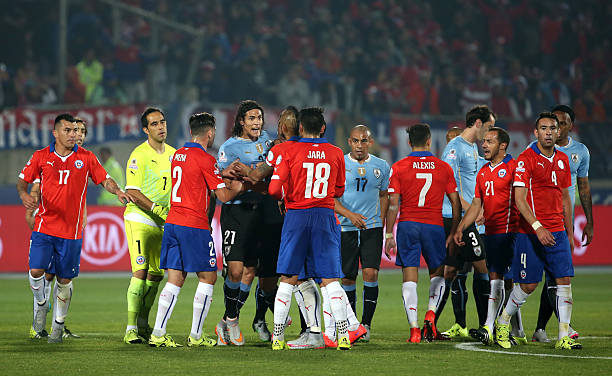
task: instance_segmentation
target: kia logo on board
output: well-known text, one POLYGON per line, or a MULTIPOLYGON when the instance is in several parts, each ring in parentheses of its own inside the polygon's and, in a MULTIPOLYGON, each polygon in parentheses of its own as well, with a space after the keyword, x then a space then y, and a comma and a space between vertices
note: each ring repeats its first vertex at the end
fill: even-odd
POLYGON ((82 256, 88 263, 101 266, 110 265, 120 260, 128 250, 127 240, 124 229, 124 223, 122 218, 110 212, 98 212, 87 215, 87 223, 83 238, 83 243, 82 256))

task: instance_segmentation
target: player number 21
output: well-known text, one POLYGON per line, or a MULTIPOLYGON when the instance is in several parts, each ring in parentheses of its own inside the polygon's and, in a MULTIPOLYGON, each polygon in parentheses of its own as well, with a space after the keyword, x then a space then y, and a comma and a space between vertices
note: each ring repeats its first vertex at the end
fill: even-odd
POLYGON ((173 170, 172 171, 172 177, 176 179, 176 184, 173 185, 171 198, 172 202, 182 202, 182 201, 181 197, 177 196, 177 194, 182 178, 182 168, 179 166, 175 166, 173 170))
POLYGON ((318 163, 315 168, 315 164, 311 162, 304 162, 303 166, 307 171, 307 175, 305 191, 305 198, 325 198, 327 195, 328 181, 331 169, 329 163, 318 163))
POLYGON ((485 183, 486 193, 485 191, 486 196, 493 196, 494 194, 494 186, 493 181, 485 181, 485 183))
POLYGON ((424 179, 425 183, 420 192, 419 197, 418 203, 418 207, 423 207, 425 204, 425 200, 427 193, 429 190, 432 184, 432 174, 430 173, 417 173, 416 176, 417 179, 424 179))
POLYGON ((70 172, 70 170, 58 170, 59 172, 59 184, 67 184, 67 180, 69 176, 70 172))

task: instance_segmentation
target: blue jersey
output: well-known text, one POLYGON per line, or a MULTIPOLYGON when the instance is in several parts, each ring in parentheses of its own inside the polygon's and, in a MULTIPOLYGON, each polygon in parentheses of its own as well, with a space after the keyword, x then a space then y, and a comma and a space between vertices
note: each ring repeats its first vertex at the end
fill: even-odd
MULTIPOLYGON (((588 148, 583 144, 570 137, 567 146, 560 146, 556 145, 556 148, 564 153, 568 156, 570 166, 571 178, 571 185, 568 189, 570 197, 572 201, 572 206, 575 206, 577 177, 588 177, 589 166, 590 162, 590 154, 588 148)), ((530 144, 530 147, 537 142, 535 141, 530 144)))
MULTIPOLYGON (((382 226, 381 212, 379 196, 379 191, 385 191, 388 189, 390 174, 390 166, 386 161, 370 154, 363 164, 361 164, 350 156, 350 154, 346 154, 344 158, 345 164, 345 172, 346 182, 344 195, 338 199, 342 205, 349 210, 367 217, 365 221, 368 229, 382 226)), ((356 231, 357 229, 347 217, 339 216, 341 223, 342 231, 356 231)))
MULTIPOLYGON (((442 160, 448 163, 453 170, 459 194, 469 203, 471 204, 475 193, 476 179, 479 168, 486 162, 479 157, 476 143, 470 143, 460 136, 457 136, 448 143, 445 148, 442 155, 442 160)), ((448 218, 452 218, 452 208, 450 202, 445 195, 442 210, 443 217, 448 218)))
MULTIPOLYGON (((272 145, 272 139, 264 129, 256 142, 252 140, 239 137, 232 137, 223 143, 219 149, 218 158, 219 169, 223 170, 228 167, 231 163, 237 159, 248 166, 255 168, 259 162, 265 163, 266 156, 272 145)), ((264 195, 250 191, 239 195, 236 199, 231 202, 235 203, 239 203, 243 200, 251 201, 253 199, 260 200, 264 195)))

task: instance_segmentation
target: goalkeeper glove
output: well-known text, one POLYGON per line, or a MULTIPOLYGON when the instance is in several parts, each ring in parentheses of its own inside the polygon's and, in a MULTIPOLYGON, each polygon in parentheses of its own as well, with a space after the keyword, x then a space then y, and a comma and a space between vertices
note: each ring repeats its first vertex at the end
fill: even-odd
POLYGON ((161 218, 165 221, 168 215, 169 210, 170 209, 162 205, 159 205, 155 203, 153 203, 151 210, 153 213, 161 218))

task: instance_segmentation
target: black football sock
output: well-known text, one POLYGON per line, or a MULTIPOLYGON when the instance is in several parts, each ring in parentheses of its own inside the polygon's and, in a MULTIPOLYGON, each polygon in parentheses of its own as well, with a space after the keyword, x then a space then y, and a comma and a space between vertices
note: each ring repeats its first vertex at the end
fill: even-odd
POLYGON ((236 309, 238 316, 239 316, 241 308, 243 307, 250 293, 250 291, 251 285, 246 285, 241 282, 240 284, 238 296, 237 295, 236 309))
POLYGON ((256 301, 256 311, 254 319, 254 322, 265 321, 265 317, 268 307, 265 297, 264 291, 260 287, 258 282, 255 295, 256 301))
MULTIPOLYGON (((548 280, 546 280, 542 288, 540 298, 540 302, 537 322, 536 331, 541 329, 545 330, 548 322, 553 314, 553 309, 555 309, 551 305, 549 294, 549 284, 548 280)), ((553 290, 556 296, 556 288, 553 287, 551 290, 553 290)))
POLYGON ((378 282, 364 282, 363 293, 363 307, 362 318, 361 323, 365 325, 371 326, 372 319, 376 309, 377 302, 379 291, 378 282))
POLYGON ((452 279, 445 279, 445 288, 439 304, 437 310, 436 309, 435 325, 437 325, 438 320, 440 316, 443 311, 448 298, 449 294, 451 290, 452 279))
POLYGON ((484 326, 486 322, 488 310, 488 302, 490 294, 490 284, 489 277, 487 273, 480 273, 474 272, 473 277, 473 293, 478 315, 479 323, 479 327, 484 326))
POLYGON ((238 315, 236 308, 236 305, 240 288, 240 282, 232 282, 226 277, 224 284, 224 296, 225 308, 224 319, 231 318, 236 318, 238 315))
POLYGON ((467 274, 457 274, 456 278, 453 281, 451 287, 451 297, 455 318, 455 322, 459 324, 462 328, 466 328, 466 306, 468 298, 468 295, 466 287, 467 274))

